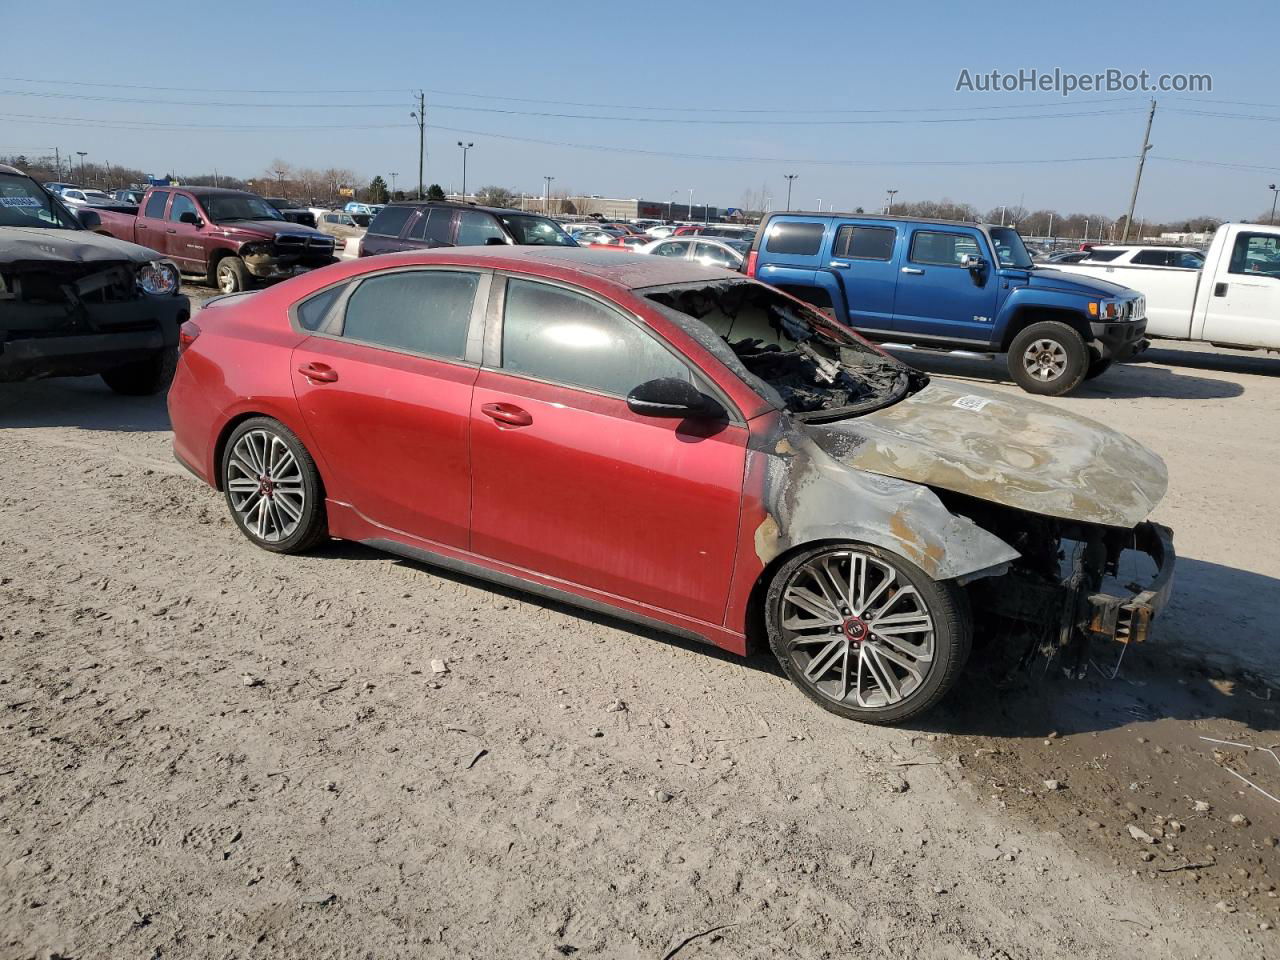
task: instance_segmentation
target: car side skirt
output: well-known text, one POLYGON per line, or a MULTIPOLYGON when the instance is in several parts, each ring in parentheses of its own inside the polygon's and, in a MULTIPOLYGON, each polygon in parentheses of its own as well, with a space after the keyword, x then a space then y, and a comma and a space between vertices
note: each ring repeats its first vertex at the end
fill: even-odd
POLYGON ((571 583, 541 576, 534 572, 449 546, 419 539, 374 523, 348 504, 326 499, 331 536, 349 540, 392 554, 492 582, 693 641, 710 644, 740 655, 746 655, 746 637, 719 625, 711 624, 571 583))

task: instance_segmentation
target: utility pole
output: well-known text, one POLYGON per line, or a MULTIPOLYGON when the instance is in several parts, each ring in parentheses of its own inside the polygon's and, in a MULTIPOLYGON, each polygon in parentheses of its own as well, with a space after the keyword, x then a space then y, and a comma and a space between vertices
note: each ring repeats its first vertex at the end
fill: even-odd
POLYGON ((1277 198, 1280 194, 1277 190, 1277 184, 1273 183, 1269 185, 1269 189, 1273 191, 1273 203, 1269 223, 1273 225, 1275 224, 1276 202, 1277 198))
POLYGON ((55 161, 56 173, 55 180, 61 180, 60 154, 59 149, 55 145, 55 161))
POLYGON ((556 178, 553 176, 544 176, 545 185, 544 208, 544 212, 546 215, 550 215, 550 196, 551 182, 556 178))
POLYGON ((1135 208, 1146 156, 1151 147, 1150 136, 1153 120, 1157 105, 1157 101, 1152 98, 1145 129, 1143 143, 1139 158, 1130 202, 1121 239, 1122 243, 1127 242, 1130 227, 1135 208))
POLYGON ((87 154, 87 151, 75 151, 80 158, 81 166, 80 175, 80 179, 83 183, 85 179, 85 163, 84 159, 87 154))
POLYGON ((676 190, 672 190, 669 196, 668 207, 668 215, 667 220, 669 221, 673 219, 672 211, 673 197, 680 191, 676 190))
POLYGON ((417 199, 422 200, 424 196, 424 171, 425 149, 425 96, 422 90, 419 90, 417 110, 409 115, 415 119, 419 128, 419 159, 418 170, 419 178, 417 199))
POLYGON ((886 191, 888 198, 886 208, 886 215, 892 215, 893 202, 895 194, 900 191, 896 189, 890 189, 886 191))
POLYGON ((461 141, 457 141, 457 145, 462 149, 462 201, 466 202, 467 193, 466 190, 466 175, 467 153, 475 144, 469 142, 465 144, 461 141))
POLYGON ((396 179, 399 173, 395 172, 391 172, 390 175, 392 182, 392 195, 391 199, 394 200, 396 191, 396 179))
POLYGON ((694 190, 693 188, 689 188, 689 201, 686 219, 692 223, 693 218, 693 210, 692 201, 694 190))
POLYGON ((793 181, 798 178, 798 175, 790 174, 783 176, 787 181, 787 195, 786 210, 791 211, 791 197, 793 181))

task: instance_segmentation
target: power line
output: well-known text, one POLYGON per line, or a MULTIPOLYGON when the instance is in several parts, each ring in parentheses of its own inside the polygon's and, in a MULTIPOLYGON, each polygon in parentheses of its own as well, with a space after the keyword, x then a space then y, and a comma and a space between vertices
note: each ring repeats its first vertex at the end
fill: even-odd
MULTIPOLYGON (((1065 106, 1061 100, 1026 104, 973 105, 938 107, 894 107, 842 109, 757 108, 688 107, 589 102, 486 94, 424 87, 423 92, 434 95, 507 102, 651 112, 757 114, 777 114, 814 113, 851 115, 858 114, 980 111, 1013 109, 1039 109, 1065 106)), ((254 94, 348 94, 400 92, 402 88, 306 89, 269 89, 185 87, 59 80, 17 77, 0 77, 0 81, 115 89, 132 89, 173 92, 237 93, 254 94)), ((1093 105, 1106 103, 1137 102, 1136 96, 1073 100, 1071 105, 1093 105)), ((184 105, 177 101, 161 101, 184 105)))

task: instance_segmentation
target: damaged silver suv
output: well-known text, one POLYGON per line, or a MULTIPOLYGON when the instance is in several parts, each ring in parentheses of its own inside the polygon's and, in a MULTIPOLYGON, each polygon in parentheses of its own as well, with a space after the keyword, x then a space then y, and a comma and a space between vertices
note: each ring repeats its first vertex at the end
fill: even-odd
MULTIPOLYGON (((0 164, 0 382, 63 376, 99 375, 116 392, 128 395, 150 395, 167 389, 176 364, 180 325, 190 316, 189 300, 180 294, 178 267, 148 248, 94 233, 37 182, 13 167, 0 164)), ((97 217, 87 209, 80 216, 97 217)))

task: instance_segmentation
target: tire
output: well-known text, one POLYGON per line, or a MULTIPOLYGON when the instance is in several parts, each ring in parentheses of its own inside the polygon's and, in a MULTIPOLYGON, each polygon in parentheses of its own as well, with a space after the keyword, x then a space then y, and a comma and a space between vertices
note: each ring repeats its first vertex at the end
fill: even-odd
POLYGON ((145 358, 125 364, 102 373, 101 377, 108 387, 116 393, 127 396, 150 396, 167 391, 175 372, 178 359, 178 347, 173 346, 145 358))
POLYGON ((1090 362, 1084 377, 1086 381, 1095 379, 1103 374, 1112 366, 1113 362, 1112 358, 1106 358, 1091 356, 1090 362))
POLYGON ((256 416, 238 425, 226 442, 219 468, 226 501, 234 522, 251 542, 268 551, 289 554, 305 552, 328 536, 323 489, 313 458, 295 434, 277 420, 256 416))
POLYGON ((918 567, 895 555, 865 544, 827 544, 800 552, 778 569, 766 593, 765 616, 770 646, 788 678, 810 699, 840 717, 875 724, 894 724, 917 717, 935 706, 956 683, 972 648, 972 625, 967 600, 959 586, 931 581, 918 567), (893 627, 893 642, 884 639, 893 627), (825 576, 825 586, 819 585, 818 576, 825 576), (880 620, 884 634, 875 628, 880 620))
POLYGON ((227 256, 220 259, 210 270, 210 283, 224 294, 243 292, 251 287, 252 281, 242 259, 235 256, 227 256))
POLYGON ((1013 380, 1027 392, 1041 395, 1060 396, 1075 390, 1083 380, 1089 366, 1090 352, 1081 334, 1068 325, 1058 321, 1041 321, 1029 325, 1014 337, 1008 352, 1008 369, 1013 380))

